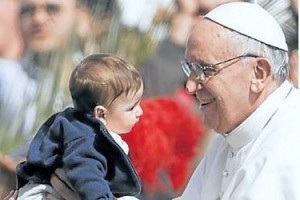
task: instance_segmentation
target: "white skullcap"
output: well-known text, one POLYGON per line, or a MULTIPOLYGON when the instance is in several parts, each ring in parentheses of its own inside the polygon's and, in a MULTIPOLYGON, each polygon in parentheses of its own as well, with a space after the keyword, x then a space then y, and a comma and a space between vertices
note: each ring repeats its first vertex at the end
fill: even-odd
POLYGON ((283 50, 288 51, 285 36, 280 26, 274 18, 265 10, 256 4, 244 2, 235 2, 223 4, 217 7, 208 13, 205 17, 223 26, 238 32, 242 34, 272 46, 283 50))

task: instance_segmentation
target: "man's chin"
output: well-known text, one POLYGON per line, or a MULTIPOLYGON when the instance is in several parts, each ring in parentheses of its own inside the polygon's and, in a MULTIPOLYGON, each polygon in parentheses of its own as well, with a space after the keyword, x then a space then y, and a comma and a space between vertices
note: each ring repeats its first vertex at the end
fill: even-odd
POLYGON ((58 49, 58 47, 56 47, 48 42, 37 42, 32 44, 29 46, 29 50, 30 48, 32 52, 40 53, 44 53, 53 51, 54 49, 58 49))

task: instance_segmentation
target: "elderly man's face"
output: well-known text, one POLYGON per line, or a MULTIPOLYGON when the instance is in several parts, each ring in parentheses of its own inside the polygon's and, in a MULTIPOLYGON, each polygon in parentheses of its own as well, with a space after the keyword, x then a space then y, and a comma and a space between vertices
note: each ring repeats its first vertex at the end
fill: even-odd
POLYGON ((20 13, 21 21, 21 27, 22 31, 25 41, 26 47, 30 49, 35 52, 42 52, 54 50, 63 47, 70 38, 74 30, 76 19, 76 0, 21 0, 21 9, 20 13))
MULTIPOLYGON (((220 133, 229 132, 240 124, 253 110, 253 98, 250 87, 253 73, 255 58, 247 57, 233 60, 217 66, 224 69, 219 71, 219 73, 205 81, 200 81, 196 74, 192 72, 187 82, 186 86, 188 91, 195 94, 201 105, 201 110, 203 114, 205 125, 209 128, 211 128, 220 133)), ((233 52, 230 48, 232 44, 230 44, 230 31, 208 20, 202 19, 196 26, 187 43, 186 56, 187 61, 191 63, 209 64, 213 64, 236 57, 243 53, 233 52)))

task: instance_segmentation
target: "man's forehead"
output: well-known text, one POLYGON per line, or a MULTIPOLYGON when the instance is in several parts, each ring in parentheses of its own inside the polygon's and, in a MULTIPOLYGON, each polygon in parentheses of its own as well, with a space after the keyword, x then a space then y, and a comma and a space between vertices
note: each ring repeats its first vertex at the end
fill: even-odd
POLYGON ((187 45, 195 46, 198 42, 204 45, 208 43, 217 43, 220 39, 223 42, 228 39, 227 38, 232 32, 232 31, 208 19, 204 18, 200 18, 192 30, 191 34, 189 35, 187 45))
POLYGON ((200 61, 203 63, 209 63, 213 61, 218 58, 220 59, 227 56, 223 54, 229 54, 229 51, 231 51, 231 46, 230 39, 232 36, 232 31, 219 25, 212 21, 205 18, 197 24, 193 29, 188 39, 186 47, 186 59, 193 62, 200 61))

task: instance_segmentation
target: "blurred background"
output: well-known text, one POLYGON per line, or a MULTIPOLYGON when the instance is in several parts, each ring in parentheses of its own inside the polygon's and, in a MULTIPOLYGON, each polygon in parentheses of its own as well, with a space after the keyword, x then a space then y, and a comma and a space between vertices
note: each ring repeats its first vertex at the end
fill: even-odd
MULTIPOLYGON (((0 0, 0 177, 0 200, 15 186, 15 167, 17 163, 25 159, 29 142, 41 124, 52 114, 60 111, 67 106, 71 106, 71 100, 68 89, 68 79, 73 67, 83 58, 89 54, 98 52, 115 54, 131 62, 141 73, 145 82, 145 93, 142 103, 144 114, 137 126, 128 134, 124 136, 130 147, 130 156, 141 178, 143 189, 140 199, 169 199, 177 195, 182 191, 196 164, 200 161, 210 137, 211 131, 202 124, 201 115, 194 97, 187 95, 184 90, 185 78, 180 66, 180 61, 184 59, 185 43, 187 37, 198 17, 205 14, 218 5, 235 0, 69 0, 0 0)), ((278 21, 284 30, 289 48, 291 73, 289 78, 298 88, 298 0, 258 0, 254 1, 269 11, 278 21)))

